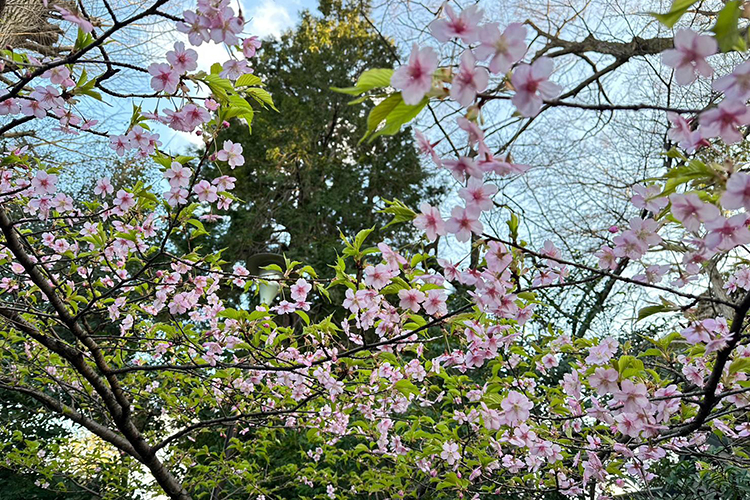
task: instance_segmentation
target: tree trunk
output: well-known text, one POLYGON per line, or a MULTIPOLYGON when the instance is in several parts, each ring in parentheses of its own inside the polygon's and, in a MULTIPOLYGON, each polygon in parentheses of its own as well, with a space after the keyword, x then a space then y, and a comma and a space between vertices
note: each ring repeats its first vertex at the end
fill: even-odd
MULTIPOLYGON (((49 1, 49 7, 45 7, 43 0, 0 0, 0 49, 25 49, 34 51, 44 55, 55 55, 56 51, 54 47, 62 33, 61 28, 49 22, 50 17, 56 12, 51 7, 53 1, 49 1)), ((67 2, 57 3, 67 7, 67 2)))

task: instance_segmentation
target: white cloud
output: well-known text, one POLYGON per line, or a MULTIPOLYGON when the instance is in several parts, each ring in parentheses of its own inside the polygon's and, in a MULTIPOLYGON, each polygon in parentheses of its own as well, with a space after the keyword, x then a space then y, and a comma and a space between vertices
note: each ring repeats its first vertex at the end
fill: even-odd
POLYGON ((245 14, 250 20, 246 29, 250 34, 262 37, 269 35, 279 37, 282 32, 293 25, 294 19, 288 8, 278 2, 271 0, 262 0, 259 5, 253 5, 246 8, 245 14))

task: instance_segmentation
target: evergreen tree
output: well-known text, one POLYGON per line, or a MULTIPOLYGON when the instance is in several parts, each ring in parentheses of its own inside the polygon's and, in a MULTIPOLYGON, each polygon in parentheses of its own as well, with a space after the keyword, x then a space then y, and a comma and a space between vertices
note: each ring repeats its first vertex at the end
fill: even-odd
MULTIPOLYGON (((380 138, 372 144, 357 144, 367 129, 367 108, 347 105, 352 97, 320 89, 351 85, 365 68, 392 66, 392 45, 377 34, 362 15, 361 6, 345 4, 340 0, 321 0, 319 17, 308 11, 303 12, 297 28, 284 34, 279 41, 266 40, 255 62, 255 72, 264 79, 279 111, 257 112, 252 125, 252 136, 245 125, 234 123, 220 138, 219 144, 228 139, 242 144, 247 163, 228 173, 238 179, 233 193, 243 200, 231 207, 227 230, 212 244, 215 249, 227 248, 223 255, 227 261, 242 261, 259 252, 283 253, 292 259, 303 261, 324 272, 335 260, 340 244, 339 230, 349 237, 365 227, 384 226, 388 218, 371 207, 384 207, 384 200, 398 198, 415 207, 420 200, 434 198, 440 189, 427 187, 429 174, 420 163, 410 129, 393 136, 380 138)), ((387 237, 398 243, 407 243, 407 235, 386 231, 371 236, 371 241, 387 237)))

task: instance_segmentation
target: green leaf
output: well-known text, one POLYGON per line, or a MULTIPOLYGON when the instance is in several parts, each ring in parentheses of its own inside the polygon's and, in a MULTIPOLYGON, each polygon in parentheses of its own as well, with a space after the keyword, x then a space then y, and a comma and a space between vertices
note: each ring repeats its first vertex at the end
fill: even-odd
POLYGON ((368 126, 367 132, 363 138, 359 141, 361 142, 372 133, 376 131, 379 126, 396 107, 399 103, 403 102, 400 92, 396 94, 392 94, 381 102, 370 111, 367 122, 368 126))
POLYGON ((407 397, 409 394, 413 394, 417 395, 420 394, 420 390, 408 379, 402 379, 394 384, 394 388, 407 397))
POLYGON ((640 321, 650 316, 664 312, 669 312, 675 309, 668 307, 664 305, 654 305, 652 306, 647 306, 639 310, 637 318, 637 321, 640 321))
POLYGON ((305 312, 301 310, 296 310, 295 313, 300 316, 307 326, 311 325, 310 324, 310 320, 309 315, 305 312))
POLYGON ((722 52, 727 52, 734 49, 745 50, 745 45, 744 41, 741 37, 738 27, 739 20, 742 8, 742 3, 738 0, 733 0, 726 3, 718 15, 716 23, 711 30, 715 33, 717 42, 722 52))
POLYGON ((257 86, 262 85, 262 80, 257 76, 253 74, 244 74, 237 79, 235 83, 235 87, 253 86, 257 86))
POLYGON ((373 226, 372 228, 366 229, 359 231, 354 240, 353 245, 355 251, 359 252, 366 238, 374 231, 375 227, 373 226))
POLYGON ((361 88, 365 87, 370 88, 386 87, 390 85, 390 80, 395 70, 388 68, 383 69, 371 69, 366 71, 361 74, 357 82, 356 86, 361 88))
POLYGON ((394 218, 383 228, 386 228, 392 225, 412 221, 417 215, 417 214, 397 198, 392 201, 384 200, 387 206, 385 209, 378 211, 378 213, 391 214, 394 218))
POLYGON ((234 88, 231 82, 224 78, 219 77, 218 75, 211 74, 203 76, 202 80, 209 88, 216 98, 220 100, 224 104, 228 102, 230 94, 234 93, 234 88))
POLYGON ((352 95, 358 95, 374 88, 380 88, 390 86, 390 80, 394 70, 389 68, 387 69, 371 69, 362 73, 359 78, 355 87, 349 87, 343 88, 335 87, 331 87, 331 90, 341 93, 352 95))
POLYGON ((622 378, 629 378, 639 374, 644 370, 644 365, 642 361, 632 356, 623 356, 619 359, 618 364, 618 371, 622 378))
POLYGON ((730 376, 734 374, 739 372, 743 372, 747 373, 750 372, 750 358, 741 358, 733 360, 729 367, 729 372, 730 376))
POLYGON ((386 118, 386 125, 370 136, 368 142, 372 142, 376 137, 383 135, 394 135, 400 130, 402 126, 416 117, 429 102, 429 98, 425 97, 418 105, 407 105, 401 100, 390 112, 386 118))
POLYGON ((650 14, 654 17, 667 27, 672 28, 693 4, 697 3, 698 0, 673 0, 672 6, 668 12, 663 14, 655 13, 650 14))
POLYGON ((264 89, 253 87, 245 90, 244 92, 252 97, 260 104, 265 108, 267 106, 274 110, 278 112, 278 110, 274 105, 272 97, 270 93, 264 89))

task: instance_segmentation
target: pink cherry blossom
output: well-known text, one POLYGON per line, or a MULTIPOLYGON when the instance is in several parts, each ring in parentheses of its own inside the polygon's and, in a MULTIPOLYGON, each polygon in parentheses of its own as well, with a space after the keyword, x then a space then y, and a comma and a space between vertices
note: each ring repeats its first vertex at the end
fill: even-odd
POLYGON ((716 108, 707 110, 700 115, 700 123, 703 136, 707 138, 720 137, 725 143, 730 144, 736 143, 741 141, 743 137, 738 128, 745 125, 750 124, 750 109, 746 106, 744 102, 723 100, 716 108))
POLYGON ((612 239, 615 246, 613 250, 616 257, 626 257, 633 260, 639 259, 648 251, 648 247, 631 232, 627 232, 612 239))
POLYGON ((477 94, 485 90, 489 80, 489 74, 486 68, 477 67, 475 58, 470 50, 465 50, 461 57, 458 73, 453 78, 450 92, 450 96, 462 106, 467 107, 473 102, 477 94))
POLYGON ((618 262, 618 258, 614 251, 610 246, 604 245, 594 255, 599 259, 598 266, 603 269, 614 270, 617 268, 618 262))
POLYGON ((395 70, 391 78, 391 85, 398 90, 401 90, 403 100, 406 105, 416 105, 421 102, 425 94, 431 90, 433 73, 437 70, 438 62, 437 54, 431 47, 419 48, 416 42, 412 48, 408 63, 395 70))
POLYGON ((666 50, 662 54, 662 62, 667 66, 675 69, 675 81, 681 85, 687 85, 695 81, 698 76, 710 77, 713 73, 713 69, 704 58, 717 52, 718 46, 716 41, 713 37, 706 35, 701 35, 689 29, 680 29, 675 33, 674 42, 675 48, 666 50))
POLYGON ((705 238, 705 245, 710 250, 716 249, 722 251, 729 250, 737 246, 750 243, 750 232, 747 227, 747 214, 743 213, 735 215, 728 219, 720 216, 713 220, 705 223, 705 228, 709 231, 705 238))
POLYGON ((296 301, 305 301, 309 292, 312 288, 312 285, 302 278, 299 278, 290 288, 290 294, 292 298, 296 301))
POLYGON ((132 149, 130 142, 126 135, 114 135, 110 137, 110 147, 115 150, 118 156, 123 156, 125 153, 125 151, 132 149))
POLYGON ((680 332, 687 342, 693 345, 700 343, 709 343, 712 339, 712 335, 716 332, 719 327, 719 323, 713 318, 709 318, 699 322, 694 322, 680 332))
POLYGON ((52 86, 38 86, 30 93, 29 97, 36 100, 45 109, 51 109, 64 106, 64 102, 58 89, 52 86))
POLYGON ((607 363, 615 354, 619 346, 617 340, 612 337, 607 337, 600 340, 599 344, 591 348, 585 362, 590 365, 602 365, 607 363))
POLYGON ((452 441, 448 441, 442 444, 442 451, 440 457, 444 459, 449 465, 453 465, 459 461, 461 457, 459 450, 459 445, 452 441))
POLYGON ((487 211, 493 208, 494 204, 491 198, 499 191, 496 185, 483 183, 481 179, 475 177, 471 177, 468 182, 466 187, 459 189, 459 196, 465 200, 467 208, 477 211, 487 211))
POLYGON ((135 198, 133 194, 122 189, 120 189, 117 193, 114 201, 114 205, 119 208, 120 211, 124 213, 135 206, 135 198))
POLYGON ((46 71, 42 76, 44 78, 48 78, 52 84, 59 85, 63 87, 71 87, 75 86, 75 82, 72 80, 70 71, 68 67, 64 66, 57 66, 46 71))
POLYGON ((668 205, 668 198, 660 196, 661 190, 659 186, 653 185, 649 187, 639 184, 633 186, 633 192, 635 193, 631 198, 631 202, 635 207, 645 209, 655 214, 657 214, 668 205))
POLYGON ((501 406, 504 411, 505 417, 509 425, 521 424, 528 420, 530 412, 534 405, 526 396, 516 391, 510 390, 506 398, 501 401, 501 406))
POLYGON ((414 226, 424 231, 429 241, 433 241, 438 237, 446 234, 445 224, 440 214, 439 209, 425 202, 420 205, 420 209, 421 213, 417 215, 413 222, 414 226))
MULTIPOLYGON (((37 118, 44 118, 46 115, 46 111, 39 101, 27 99, 20 100, 21 105, 20 109, 21 113, 27 116, 34 116, 37 118)), ((15 101, 11 100, 1 103, 6 105, 10 101, 10 104, 15 104, 15 101)), ((4 114, 16 114, 16 112, 11 113, 8 109, 8 113, 4 113, 0 110, 0 115, 4 114)))
POLYGON ((468 133, 468 144, 470 147, 476 144, 478 145, 477 149, 479 157, 482 157, 490 154, 490 152, 484 141, 484 132, 474 120, 470 120, 464 117, 458 117, 456 121, 459 127, 460 128, 468 133))
MULTIPOLYGON (((673 216, 682 223, 687 230, 698 233, 701 223, 713 220, 720 216, 720 210, 715 206, 711 204, 705 203, 695 194, 672 194, 669 198, 672 205, 671 211, 673 216)), ((746 187, 741 189, 748 189, 747 198, 740 198, 741 203, 737 206, 732 208, 740 208, 747 199, 748 206, 750 206, 750 186, 746 187)), ((724 203, 724 199, 729 191, 729 182, 727 185, 728 190, 722 198, 722 203, 726 208, 730 208, 724 203)), ((730 180, 731 183, 735 175, 742 175, 750 179, 746 174, 734 174, 730 180)), ((730 195, 729 201, 733 203, 737 200, 730 195)), ((739 182, 734 181, 734 187, 739 188, 739 182)))
POLYGON ((532 167, 528 165, 511 163, 508 158, 504 159, 496 158, 492 155, 487 153, 480 157, 477 164, 481 171, 486 172, 493 172, 498 175, 502 176, 517 175, 523 174, 532 167))
POLYGON ((192 173, 190 169, 183 166, 180 162, 173 161, 169 169, 168 169, 163 173, 163 177, 168 180, 170 186, 174 188, 181 187, 188 187, 192 173))
POLYGON ((176 28, 179 31, 188 35, 189 42, 195 46, 199 46, 204 42, 208 42, 210 39, 209 29, 210 24, 210 20, 203 16, 199 15, 192 11, 187 10, 182 13, 185 20, 186 21, 177 23, 176 28))
POLYGON ((222 70, 219 75, 222 77, 231 80, 235 80, 244 74, 252 73, 253 69, 248 64, 246 60, 242 60, 230 59, 222 64, 222 70))
POLYGON ((555 83, 548 81, 554 67, 552 60, 546 57, 542 57, 534 61, 531 65, 525 64, 519 66, 515 69, 511 78, 511 82, 516 92, 511 101, 516 107, 521 115, 527 117, 533 117, 539 113, 544 99, 551 100, 557 98, 561 92, 561 87, 555 83))
POLYGON ((448 313, 446 302, 447 299, 444 290, 436 289, 428 290, 427 297, 423 304, 426 313, 433 316, 442 316, 448 313))
POLYGON ((425 135, 419 130, 415 130, 415 135, 419 151, 423 154, 429 155, 433 161, 437 165, 441 167, 442 163, 435 149, 435 147, 439 141, 435 143, 431 143, 425 135))
POLYGON ((645 410, 649 404, 647 387, 642 383, 634 384, 630 379, 624 379, 621 384, 621 389, 613 393, 613 402, 622 404, 624 413, 639 413, 645 410))
POLYGON ((242 49, 243 55, 247 58, 253 58, 256 54, 257 49, 261 48, 261 42, 257 36, 252 36, 245 39, 242 44, 242 49))
POLYGON ((469 241, 471 234, 481 235, 483 230, 483 224, 478 220, 479 213, 465 207, 457 206, 452 209, 451 217, 446 223, 446 229, 448 233, 455 234, 457 240, 461 242, 469 241))
POLYGON ((724 93, 725 97, 730 100, 745 102, 750 96, 750 61, 746 61, 735 67, 731 74, 719 78, 712 83, 713 89, 724 93))
POLYGON ((47 173, 46 171, 40 170, 31 181, 31 185, 34 190, 34 193, 39 196, 50 195, 55 193, 57 189, 56 184, 58 179, 56 175, 47 173))
POLYGON ((60 13, 63 19, 77 25, 83 33, 91 33, 93 30, 93 25, 87 20, 79 16, 74 14, 70 11, 64 8, 57 5, 52 6, 60 13))
POLYGON ((420 310, 420 304, 425 301, 426 297, 424 293, 416 289, 403 289, 398 291, 398 296, 400 300, 399 307, 405 310, 410 310, 416 313, 420 310))
POLYGON ((183 204, 187 201, 188 194, 189 194, 187 190, 178 186, 173 186, 169 191, 164 193, 165 198, 168 204, 173 207, 183 204))
POLYGON ((199 182, 194 186, 193 191, 201 202, 205 202, 212 203, 218 200, 217 190, 215 186, 211 185, 208 181, 204 179, 199 182))
POLYGON ((157 92, 163 91, 168 94, 174 94, 180 81, 180 74, 168 64, 164 63, 153 63, 149 66, 148 71, 152 76, 151 82, 151 87, 157 92))
POLYGON ((241 33, 244 27, 244 21, 241 17, 235 16, 232 8, 228 7, 224 7, 218 11, 217 15, 213 16, 210 30, 211 38, 215 43, 223 43, 229 46, 239 44, 239 38, 236 36, 241 33))
POLYGON ((391 268, 391 267, 385 264, 376 264, 378 265, 365 267, 364 272, 364 278, 365 284, 379 290, 386 286, 391 279, 395 274, 391 268))
POLYGON ((192 49, 186 49, 184 42, 175 42, 173 51, 168 51, 166 55, 167 60, 177 72, 181 75, 187 72, 197 69, 197 61, 198 55, 196 51, 192 49))
POLYGON ((225 140, 223 144, 223 149, 217 153, 217 159, 221 161, 226 161, 231 168, 244 165, 245 160, 242 154, 243 148, 241 144, 234 143, 230 140, 225 140))
POLYGON ((483 174, 476 164, 473 158, 465 156, 461 156, 456 160, 443 160, 442 162, 443 166, 451 172, 454 178, 460 182, 464 182, 467 174, 471 177, 482 178, 483 174))
POLYGON ((474 43, 478 38, 478 26, 482 19, 484 11, 480 9, 477 5, 472 5, 464 9, 457 15, 449 4, 445 3, 443 6, 447 19, 436 19, 430 23, 429 28, 432 35, 440 42, 447 42, 453 38, 460 38, 464 43, 469 44, 474 43))
POLYGON ((94 190, 94 194, 98 196, 104 197, 110 195, 114 193, 114 188, 109 178, 108 177, 104 177, 97 180, 94 190))
POLYGON ((502 34, 497 23, 488 23, 480 28, 478 37, 481 43, 475 50, 476 57, 482 60, 490 58, 489 69, 493 74, 507 73, 513 65, 524 57, 527 49, 525 42, 526 34, 526 29, 521 23, 510 23, 502 34))
POLYGON ((589 385, 600 395, 611 394, 619 390, 618 382, 619 376, 617 370, 610 368, 597 367, 594 372, 589 378, 589 385))

